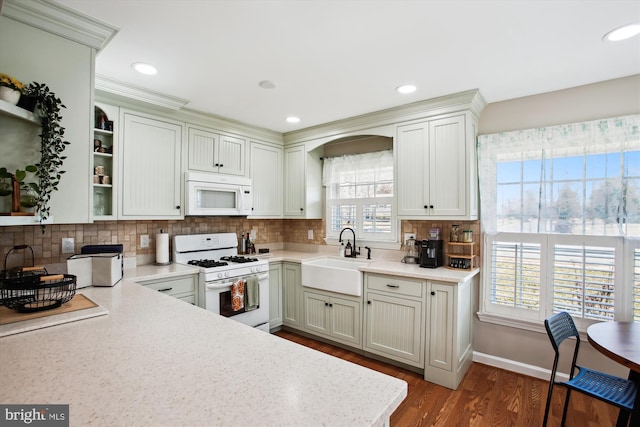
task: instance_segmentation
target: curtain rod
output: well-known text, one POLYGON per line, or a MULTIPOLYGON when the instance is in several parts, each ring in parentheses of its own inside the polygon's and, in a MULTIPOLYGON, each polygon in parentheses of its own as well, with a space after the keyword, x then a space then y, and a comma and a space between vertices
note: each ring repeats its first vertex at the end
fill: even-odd
POLYGON ((324 160, 329 158, 333 158, 346 156, 351 155, 366 154, 379 152, 388 151, 392 151, 392 149, 382 149, 384 150, 379 150, 368 152, 351 154, 347 154, 335 156, 330 156, 320 157, 320 160, 324 160))

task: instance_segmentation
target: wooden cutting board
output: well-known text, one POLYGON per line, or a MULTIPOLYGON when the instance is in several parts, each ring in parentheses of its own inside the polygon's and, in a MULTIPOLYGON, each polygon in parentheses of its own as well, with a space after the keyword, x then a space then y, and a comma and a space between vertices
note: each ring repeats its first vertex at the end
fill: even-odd
POLYGON ((45 317, 58 314, 71 312, 88 308, 96 307, 98 305, 82 294, 76 294, 71 300, 57 308, 53 309, 28 313, 21 313, 15 310, 10 309, 4 306, 0 306, 0 325, 3 325, 17 322, 45 317))
POLYGON ((57 308, 38 312, 28 313, 21 313, 3 306, 0 309, 0 337, 56 325, 108 314, 108 311, 91 300, 83 294, 76 294, 70 301, 57 308))

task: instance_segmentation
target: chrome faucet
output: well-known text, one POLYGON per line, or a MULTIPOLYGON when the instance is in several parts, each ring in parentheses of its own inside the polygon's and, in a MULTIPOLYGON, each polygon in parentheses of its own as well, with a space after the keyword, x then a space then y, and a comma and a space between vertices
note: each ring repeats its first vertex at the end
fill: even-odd
POLYGON ((355 257, 360 254, 359 250, 356 250, 356 237, 355 232, 352 228, 348 227, 346 227, 341 230, 339 237, 339 242, 342 242, 342 235, 344 231, 349 230, 352 232, 353 236, 353 241, 354 239, 352 251, 350 257, 355 257))

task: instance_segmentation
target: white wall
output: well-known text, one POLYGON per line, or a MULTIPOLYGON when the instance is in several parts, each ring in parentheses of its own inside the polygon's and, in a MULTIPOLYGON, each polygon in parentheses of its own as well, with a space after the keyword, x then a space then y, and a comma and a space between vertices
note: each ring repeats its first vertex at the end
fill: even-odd
MULTIPOLYGON (((45 83, 61 99, 66 108, 61 111, 63 117, 62 124, 65 128, 65 139, 71 143, 62 154, 68 157, 64 162, 62 169, 66 171, 57 192, 52 193, 51 212, 56 223, 86 223, 89 219, 89 174, 92 138, 91 132, 93 61, 93 49, 88 47, 19 22, 5 16, 0 16, 0 72, 13 76, 26 85, 31 82, 45 83)), ((0 166, 3 166, 2 151, 10 147, 16 147, 17 151, 23 150, 24 141, 17 132, 10 136, 3 132, 0 136, 0 166)))
MULTIPOLYGON (((532 128, 640 113, 640 75, 627 77, 569 89, 489 104, 482 113, 479 120, 479 134, 485 134, 532 128)), ((550 369, 553 361, 553 353, 551 345, 546 334, 533 332, 481 322, 476 316, 474 320, 474 351, 550 369)), ((586 341, 581 345, 580 362, 590 367, 605 370, 618 375, 626 375, 627 371, 592 348, 586 341)))

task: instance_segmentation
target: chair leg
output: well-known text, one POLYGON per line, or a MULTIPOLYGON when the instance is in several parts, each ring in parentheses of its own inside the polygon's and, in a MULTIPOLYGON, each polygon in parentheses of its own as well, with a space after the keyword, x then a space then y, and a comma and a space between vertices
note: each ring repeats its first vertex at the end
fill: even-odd
POLYGON ((569 388, 565 389, 567 390, 566 395, 562 418, 561 425, 563 427, 565 426, 566 416, 569 404, 570 399, 571 389, 569 388))
POLYGON ((550 382, 546 404, 545 408, 545 412, 543 420, 543 424, 542 427, 546 427, 548 421, 548 417, 550 410, 550 406, 552 395, 553 388, 554 384, 553 382, 550 382))
POLYGON ((616 427, 627 427, 629 420, 629 414, 630 413, 625 410, 621 409, 619 409, 619 413, 616 425, 616 427))

